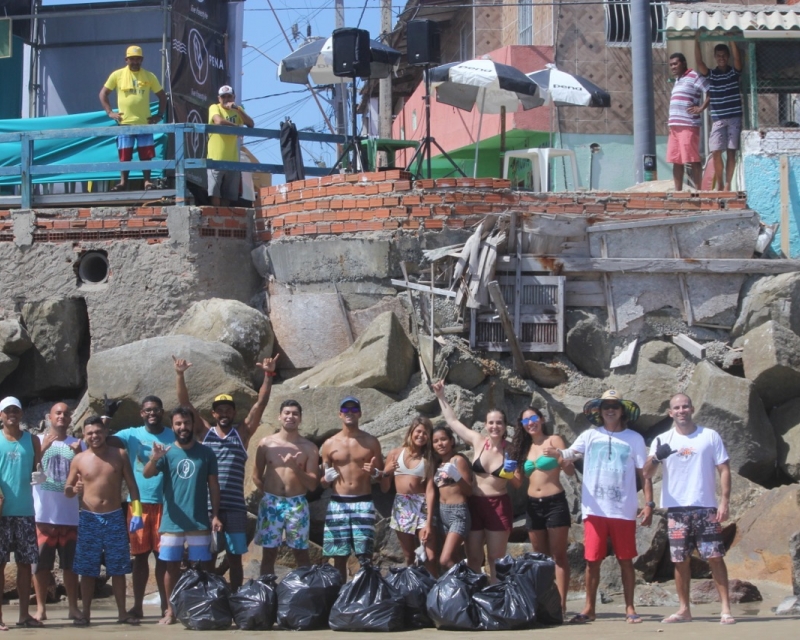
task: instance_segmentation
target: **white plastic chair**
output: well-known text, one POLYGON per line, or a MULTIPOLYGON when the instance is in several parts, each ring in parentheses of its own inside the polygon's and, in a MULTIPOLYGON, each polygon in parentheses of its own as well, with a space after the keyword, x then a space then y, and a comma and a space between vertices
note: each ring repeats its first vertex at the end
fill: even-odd
POLYGON ((532 165, 533 191, 539 191, 547 190, 549 185, 550 161, 557 157, 569 157, 572 171, 572 186, 576 191, 579 187, 577 162, 574 151, 568 149, 546 148, 533 148, 529 149, 505 152, 503 177, 507 178, 510 158, 520 158, 529 160, 532 165))

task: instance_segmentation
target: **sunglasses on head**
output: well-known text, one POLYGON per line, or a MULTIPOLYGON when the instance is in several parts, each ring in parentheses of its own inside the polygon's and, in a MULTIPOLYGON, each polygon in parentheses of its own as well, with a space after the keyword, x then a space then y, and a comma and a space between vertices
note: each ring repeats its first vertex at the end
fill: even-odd
POLYGON ((361 411, 360 407, 354 406, 342 406, 344 407, 340 407, 340 412, 343 413, 360 413, 361 411))
POLYGON ((621 403, 612 402, 610 403, 602 403, 601 406, 601 410, 607 410, 609 409, 614 410, 618 410, 622 408, 622 407, 621 403))
POLYGON ((533 424, 534 424, 540 421, 540 419, 538 415, 534 415, 527 418, 523 418, 522 417, 521 422, 523 426, 527 426, 533 424))

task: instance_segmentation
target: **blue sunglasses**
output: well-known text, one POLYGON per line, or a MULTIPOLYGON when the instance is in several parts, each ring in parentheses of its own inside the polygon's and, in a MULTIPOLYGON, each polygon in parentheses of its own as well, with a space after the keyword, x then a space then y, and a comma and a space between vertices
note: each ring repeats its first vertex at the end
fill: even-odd
POLYGON ((532 416, 527 418, 523 418, 522 417, 521 422, 523 426, 527 426, 536 423, 540 421, 540 419, 538 415, 534 415, 532 416))
POLYGON ((351 406, 350 407, 344 406, 345 407, 340 407, 340 412, 343 413, 360 413, 361 411, 360 407, 356 406, 355 407, 351 406))

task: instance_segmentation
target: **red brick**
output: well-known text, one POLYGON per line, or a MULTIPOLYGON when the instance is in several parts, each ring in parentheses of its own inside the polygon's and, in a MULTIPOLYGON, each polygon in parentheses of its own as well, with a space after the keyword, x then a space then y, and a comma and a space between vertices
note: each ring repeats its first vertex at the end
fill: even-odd
POLYGON ((303 228, 300 226, 296 226, 289 229, 288 232, 290 236, 303 235, 303 228))
POLYGON ((96 229, 103 228, 103 221, 98 219, 93 219, 95 220, 88 220, 87 223, 87 228, 92 228, 96 229))
POLYGON ((297 217, 297 222, 300 224, 306 224, 310 222, 310 214, 299 214, 297 217))
POLYGON ((411 207, 409 213, 410 217, 429 217, 431 214, 429 208, 419 207, 411 207))
POLYGON ((457 180, 454 178, 441 178, 435 180, 435 184, 436 188, 453 188, 457 186, 457 180))
POLYGON ((400 224, 399 222, 395 221, 387 221, 383 222, 383 229, 394 230, 398 228, 399 228, 400 224))
POLYGON ((272 233, 272 239, 277 239, 283 236, 284 235, 282 230, 274 230, 272 233))
POLYGON ((224 223, 225 228, 242 229, 246 229, 246 224, 244 221, 240 221, 235 219, 227 218, 224 223))
POLYGON ((378 193, 384 193, 391 192, 393 189, 393 184, 390 182, 382 182, 378 183, 378 193))
POLYGON ((407 191, 412 188, 410 180, 399 180, 393 183, 393 191, 407 191))
POLYGON ((300 191, 291 191, 287 196, 287 201, 290 202, 297 202, 302 200, 300 191))
POLYGON ((329 223, 325 223, 321 224, 317 224, 316 227, 316 232, 319 234, 330 234, 332 225, 329 223))
POLYGON ((331 233, 340 233, 344 232, 344 223, 342 222, 336 222, 331 224, 331 233))
POLYGON ((346 209, 353 209, 358 207, 358 205, 359 201, 355 199, 351 198, 348 198, 343 201, 343 208, 346 209))
POLYGON ((746 201, 742 200, 729 200, 727 201, 723 201, 726 209, 747 209, 748 207, 746 201))
POLYGON ((296 224, 297 222, 297 215, 291 214, 286 216, 285 215, 284 219, 287 225, 296 224))
POLYGON ((425 221, 425 229, 443 229, 444 225, 444 220, 438 219, 431 219, 425 221))
POLYGON ((408 210, 404 207, 394 207, 390 209, 390 215, 393 217, 399 217, 406 218, 408 215, 408 210))
POLYGON ((370 208, 377 208, 383 206, 383 202, 384 198, 378 197, 374 197, 369 199, 368 203, 370 208))
POLYGON ((410 219, 403 222, 403 228, 407 228, 418 229, 420 226, 420 221, 418 220, 410 220, 410 219))
POLYGON ((332 199, 330 205, 330 209, 335 210, 339 210, 344 208, 343 205, 343 200, 339 199, 332 199))
POLYGON ((324 214, 321 212, 317 212, 309 214, 309 221, 312 222, 322 222, 324 219, 324 214))
POLYGON ((55 220, 53 223, 53 228, 56 229, 69 229, 70 227, 70 221, 68 220, 55 220))
POLYGON ((272 233, 268 231, 263 231, 258 233, 258 239, 262 242, 267 242, 271 241, 272 237, 272 233))
POLYGON ((351 212, 348 210, 343 210, 336 213, 336 218, 334 218, 338 221, 345 221, 350 220, 350 216, 351 212))
POLYGON ((318 207, 318 203, 316 200, 310 199, 311 200, 307 200, 302 203, 303 207, 304 210, 309 211, 316 210, 318 207))
MULTIPOLYGON (((78 209, 78 217, 83 218, 87 218, 91 217, 91 209, 87 208, 82 208, 78 209)), ((0 215, 1 218, 3 216, 2 215, 0 215)), ((0 212, 0 214, 2 214, 2 212, 0 212)))
POLYGON ((303 233, 307 235, 310 234, 316 234, 317 232, 317 225, 315 224, 305 224, 307 225, 303 225, 302 230, 303 228, 303 233))
POLYGON ((224 228, 224 219, 216 217, 207 218, 207 226, 211 228, 224 228))
POLYGON ((336 219, 337 213, 332 211, 326 211, 323 215, 323 220, 327 222, 335 221, 336 219))
POLYGON ((359 223, 357 222, 345 222, 344 225, 344 232, 357 232, 359 223))
POLYGON ((275 197, 274 195, 270 195, 266 196, 261 194, 260 198, 260 202, 262 206, 269 205, 271 205, 275 203, 275 197))
POLYGON ((461 177, 457 179, 457 186, 462 188, 467 187, 474 187, 474 178, 461 177))
POLYGON ((272 227, 274 228, 281 227, 285 225, 285 220, 281 218, 279 218, 272 221, 272 227))
POLYGON ((288 204, 289 210, 290 212, 295 213, 299 213, 303 211, 304 211, 304 204, 301 202, 295 202, 289 205, 288 204))
POLYGON ((103 228, 120 228, 121 224, 121 220, 118 219, 112 220, 107 219, 103 221, 103 228))
POLYGON ((413 206, 422 204, 422 197, 417 195, 408 195, 403 197, 402 201, 404 205, 409 205, 413 206))
POLYGON ((388 218, 390 215, 390 208, 377 208, 371 211, 374 218, 388 218))
POLYGON ((131 218, 127 220, 126 225, 127 228, 141 228, 145 226, 143 219, 139 218, 131 218))
MULTIPOLYGON (((36 224, 36 228, 46 230, 53 229, 53 221, 49 220, 45 220, 37 219, 36 224)), ((102 222, 100 220, 100 226, 102 226, 102 222)))
POLYGON ((375 195, 379 193, 378 185, 374 184, 376 185, 369 185, 365 186, 362 190, 363 195, 375 195))
POLYGON ((493 182, 492 187, 494 189, 509 189, 511 186, 511 182, 507 179, 493 178, 493 182))
POLYGON ((399 205, 401 199, 397 197, 383 197, 382 200, 382 205, 386 207, 391 207, 399 205))

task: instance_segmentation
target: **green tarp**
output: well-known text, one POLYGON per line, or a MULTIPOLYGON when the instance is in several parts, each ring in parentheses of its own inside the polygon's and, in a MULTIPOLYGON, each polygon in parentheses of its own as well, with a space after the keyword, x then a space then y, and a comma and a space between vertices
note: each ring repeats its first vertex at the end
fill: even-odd
MULTIPOLYGON (((87 137, 70 139, 36 140, 34 144, 34 165, 62 165, 84 163, 106 163, 119 161, 115 137, 94 137, 87 135, 87 137)), ((87 129, 113 126, 112 122, 104 111, 71 115, 25 119, 0 120, 0 134, 19 132, 34 132, 58 129, 87 129)), ((96 180, 119 180, 119 172, 46 176, 37 176, 33 182, 40 183, 69 182, 96 180)), ((21 144, 15 143, 0 143, 0 167, 20 166, 21 144)), ((165 159, 167 136, 162 134, 155 137, 157 159, 165 159)), ((20 184, 20 176, 0 176, 0 185, 13 185, 20 184)), ((150 113, 157 114, 158 104, 153 102, 150 113)), ((131 178, 141 178, 141 172, 131 172, 131 178)), ((161 172, 153 172, 155 177, 161 172)), ((138 159, 134 151, 134 160, 138 159)))

